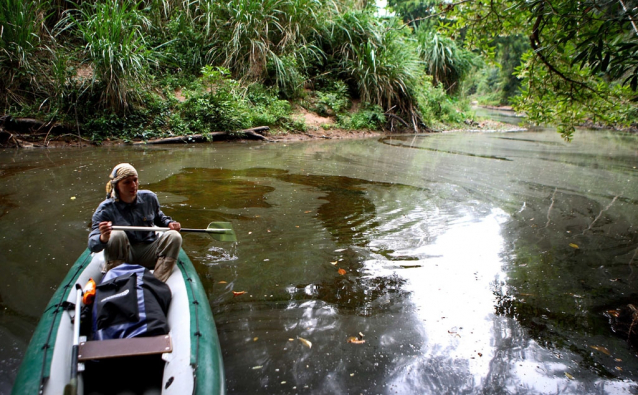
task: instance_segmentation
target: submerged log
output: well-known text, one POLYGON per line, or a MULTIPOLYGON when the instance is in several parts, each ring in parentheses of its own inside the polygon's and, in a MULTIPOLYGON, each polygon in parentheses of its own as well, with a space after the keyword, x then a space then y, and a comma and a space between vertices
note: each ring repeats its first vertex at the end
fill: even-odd
MULTIPOLYGON (((196 143, 219 139, 237 138, 236 134, 228 132, 210 132, 212 133, 191 135, 179 136, 166 138, 154 139, 146 141, 133 142, 133 145, 158 144, 192 143, 196 143)), ((254 139, 267 141, 271 140, 259 133, 270 130, 268 126, 261 126, 253 128, 239 131, 238 133, 254 139)))

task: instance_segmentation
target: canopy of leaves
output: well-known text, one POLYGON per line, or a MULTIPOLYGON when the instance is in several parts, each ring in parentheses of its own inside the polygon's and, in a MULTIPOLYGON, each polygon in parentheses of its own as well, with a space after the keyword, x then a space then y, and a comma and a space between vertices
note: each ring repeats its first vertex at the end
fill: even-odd
POLYGON ((523 78, 524 94, 517 102, 519 109, 528 112, 534 122, 549 121, 556 123, 566 139, 571 138, 575 125, 588 121, 615 124, 629 124, 635 119, 636 111, 635 99, 638 82, 638 30, 635 25, 637 0, 585 0, 576 2, 571 0, 493 0, 488 3, 478 2, 459 2, 448 16, 456 19, 455 29, 466 29, 468 43, 487 51, 495 38, 501 35, 520 34, 528 37, 531 49, 518 73, 523 78))

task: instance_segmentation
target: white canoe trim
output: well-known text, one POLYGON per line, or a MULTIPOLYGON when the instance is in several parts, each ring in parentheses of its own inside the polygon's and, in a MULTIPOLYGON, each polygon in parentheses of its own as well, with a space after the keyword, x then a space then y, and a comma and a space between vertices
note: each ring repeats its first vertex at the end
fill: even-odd
MULTIPOLYGON (((166 362, 164 372, 162 390, 162 395, 173 395, 192 394, 194 385, 193 368, 190 363, 191 355, 190 319, 188 295, 183 276, 177 264, 167 282, 172 292, 172 299, 168 314, 168 319, 174 350, 163 357, 166 362), (166 381, 173 377, 172 383, 166 388, 166 381)), ((70 310, 64 312, 59 323, 51 364, 50 377, 45 386, 43 395, 58 395, 64 393, 64 388, 69 381, 70 375, 69 361, 71 360, 71 353, 73 337, 73 326, 71 318, 75 313, 70 310)), ((77 283, 83 286, 92 278, 98 283, 101 281, 102 275, 101 271, 104 261, 103 253, 93 254, 91 262, 78 278, 77 283)), ((75 303, 75 292, 71 291, 67 299, 68 303, 75 303)), ((78 388, 78 395, 83 394, 82 378, 80 373, 78 388)))

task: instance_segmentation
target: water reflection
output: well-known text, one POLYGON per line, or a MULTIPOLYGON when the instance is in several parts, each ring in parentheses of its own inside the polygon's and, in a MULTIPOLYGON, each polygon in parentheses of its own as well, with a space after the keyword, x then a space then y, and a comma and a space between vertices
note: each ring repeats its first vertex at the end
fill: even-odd
POLYGON ((133 161, 143 171, 142 186, 158 192, 166 212, 187 227, 205 227, 210 221, 231 220, 239 242, 230 246, 199 235, 184 236, 184 248, 195 264, 211 301, 222 345, 229 393, 248 393, 619 393, 636 391, 638 356, 626 341, 633 316, 629 304, 638 306, 634 269, 638 248, 635 170, 638 144, 635 137, 586 133, 568 145, 553 133, 532 132, 512 134, 435 135, 425 138, 359 141, 280 145, 259 144, 199 146, 195 148, 66 152, 49 157, 34 151, 22 154, 25 170, 0 177, 5 214, 0 222, 0 267, 12 281, 0 282, 0 347, 2 354, 0 393, 8 386, 42 307, 86 242, 86 221, 103 195, 103 181, 113 162, 133 161), (348 338, 362 336, 363 344, 348 343, 348 338))

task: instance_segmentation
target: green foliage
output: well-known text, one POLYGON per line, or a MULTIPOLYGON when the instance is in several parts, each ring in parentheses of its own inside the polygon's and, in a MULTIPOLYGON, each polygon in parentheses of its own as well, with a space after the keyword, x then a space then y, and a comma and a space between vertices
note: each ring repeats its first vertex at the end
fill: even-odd
POLYGON ((300 70, 301 68, 298 63, 297 57, 290 55, 278 56, 273 53, 268 62, 268 69, 269 75, 273 75, 277 86, 279 87, 279 90, 284 97, 291 98, 297 97, 303 87, 305 77, 300 70))
POLYGON ((575 76, 592 88, 581 90, 575 93, 567 90, 568 83, 561 77, 549 71, 545 66, 531 51, 523 57, 523 64, 516 72, 525 79, 521 96, 515 98, 514 103, 515 110, 526 111, 529 122, 536 124, 555 124, 564 139, 571 140, 576 126, 586 122, 599 123, 605 125, 627 125, 636 120, 635 116, 637 109, 636 104, 632 100, 633 95, 629 86, 624 86, 618 83, 608 83, 590 75, 590 70, 586 68, 582 69, 573 64, 569 69, 570 60, 569 51, 563 60, 562 69, 570 71, 570 75, 575 76))
POLYGON ((8 73, 12 71, 12 67, 30 69, 31 63, 30 55, 36 50, 40 42, 40 29, 43 19, 43 14, 40 8, 47 6, 37 1, 9 0, 2 0, 0 3, 0 24, 1 28, 0 41, 0 66, 2 70, 8 73))
POLYGON ((269 90, 259 84, 254 84, 249 88, 247 98, 251 105, 252 121, 254 126, 282 126, 288 129, 294 129, 294 123, 291 117, 291 104, 286 100, 281 100, 277 98, 276 94, 273 90, 269 90))
POLYGON ((454 98, 447 95, 443 87, 440 85, 436 87, 432 87, 430 79, 420 82, 423 86, 416 90, 418 92, 417 101, 423 122, 430 128, 434 128, 444 124, 460 124, 467 118, 463 110, 467 111, 468 106, 466 101, 454 98))
POLYGON ((164 137, 173 133, 172 127, 182 127, 185 132, 185 125, 179 115, 176 101, 164 100, 159 96, 151 93, 143 93, 140 98, 140 105, 130 109, 126 117, 120 116, 105 109, 96 112, 87 118, 84 128, 89 133, 88 137, 97 142, 101 142, 107 139, 121 139, 128 142, 134 139, 142 139, 146 140, 160 137, 164 137), (177 125, 170 122, 178 119, 177 125))
POLYGON ((358 111, 353 114, 342 114, 337 116, 338 124, 341 127, 345 129, 356 130, 368 129, 369 130, 377 130, 385 124, 386 120, 383 109, 377 105, 365 105, 358 111))
POLYGON ((226 131, 233 132, 250 127, 252 123, 248 106, 243 90, 237 81, 226 78, 228 71, 222 68, 214 68, 207 66, 202 69, 203 78, 201 78, 202 84, 200 89, 187 95, 188 99, 182 105, 183 118, 187 125, 188 130, 193 133, 207 133, 215 131, 226 131))
POLYGON ((480 104, 485 105, 509 105, 511 98, 520 94, 521 81, 517 76, 515 70, 520 66, 522 54, 530 48, 526 37, 517 35, 499 37, 495 39, 494 60, 477 64, 464 80, 462 85, 463 95, 470 96, 480 104))
POLYGON ((48 1, 0 0, 0 75, 0 91, 2 95, 2 102, 7 103, 8 96, 12 96, 14 100, 20 100, 12 88, 18 79, 24 78, 31 79, 38 69, 35 54, 41 42, 41 28, 45 18, 44 10, 48 7, 48 1))
POLYGON ((342 81, 329 81, 326 86, 315 92, 316 96, 316 100, 310 109, 322 116, 335 115, 349 108, 351 104, 347 85, 342 81))
POLYGON ((307 62, 306 56, 322 57, 321 49, 307 44, 307 39, 311 37, 321 19, 322 3, 317 0, 267 0, 263 1, 241 0, 232 0, 225 3, 214 3, 211 7, 215 16, 215 29, 212 33, 212 40, 219 44, 212 48, 209 54, 212 61, 217 62, 232 70, 234 74, 249 81, 257 81, 265 79, 269 68, 275 75, 275 79, 284 92, 290 93, 298 89, 300 72, 299 67, 307 62))
POLYGON ((416 54, 416 47, 409 30, 396 18, 381 20, 373 16, 371 11, 350 11, 338 16, 329 28, 330 33, 331 52, 343 77, 352 83, 362 101, 388 108, 396 107, 399 111, 415 119, 419 117, 415 104, 413 88, 425 75, 422 65, 416 54))
POLYGON ((62 30, 73 29, 78 36, 85 42, 85 49, 88 59, 94 67, 95 79, 102 90, 102 103, 121 115, 129 106, 129 99, 131 95, 135 95, 140 84, 144 81, 151 59, 151 55, 147 48, 144 40, 143 29, 149 25, 149 21, 137 11, 139 4, 135 4, 128 1, 108 0, 94 3, 83 2, 78 9, 67 11, 65 18, 60 21, 59 25, 62 30))
POLYGON ((43 120, 61 122, 82 128, 82 134, 98 141, 108 138, 131 140, 216 131, 235 131, 253 126, 265 125, 286 130, 306 130, 303 120, 293 118, 291 100, 306 98, 310 109, 326 115, 338 115, 344 128, 381 128, 386 110, 399 115, 416 128, 435 120, 423 118, 435 113, 446 116, 445 110, 437 110, 445 101, 426 79, 425 66, 417 55, 417 38, 399 18, 376 16, 374 7, 360 9, 364 3, 323 0, 231 0, 224 2, 209 0, 176 0, 34 1, 0 0, 0 73, 0 101, 12 115, 36 116, 43 120), (372 103, 354 114, 346 114, 352 100, 372 103), (175 98, 176 90, 187 98, 183 103, 175 98))
POLYGON ((400 15, 405 23, 412 25, 431 24, 435 18, 427 18, 437 12, 435 6, 442 2, 439 0, 388 0, 388 5, 390 9, 400 15))
POLYGON ((466 29, 468 42, 481 49, 487 50, 498 36, 518 34, 529 39, 530 51, 525 55, 523 65, 517 69, 518 76, 522 78, 523 95, 515 100, 517 108, 528 113, 534 122, 555 123, 565 138, 570 139, 575 126, 586 120, 611 124, 627 125, 632 120, 626 115, 635 111, 636 103, 631 101, 638 87, 638 58, 634 57, 638 46, 638 32, 632 22, 636 20, 636 9, 629 7, 625 10, 622 3, 597 0, 587 0, 576 2, 569 0, 559 0, 548 3, 544 1, 506 0, 494 0, 488 8, 474 2, 466 2, 455 7, 454 15, 458 26, 466 29))
POLYGON ((422 25, 416 31, 416 36, 419 44, 418 49, 421 58, 426 65, 428 74, 432 76, 434 85, 442 84, 447 91, 455 92, 459 87, 460 82, 475 64, 474 57, 472 53, 458 46, 454 40, 438 32, 429 30, 422 25))
POLYGON ((172 75, 180 71, 184 71, 190 73, 196 73, 205 64, 206 52, 205 36, 199 26, 192 21, 187 14, 180 12, 175 12, 170 19, 162 25, 158 25, 158 28, 153 30, 153 34, 150 38, 154 47, 158 62, 161 70, 170 70, 170 74, 172 75))

